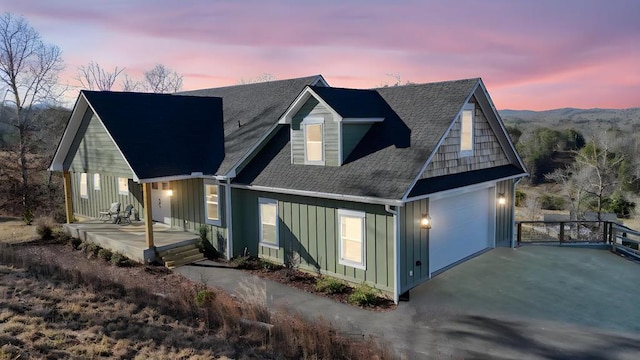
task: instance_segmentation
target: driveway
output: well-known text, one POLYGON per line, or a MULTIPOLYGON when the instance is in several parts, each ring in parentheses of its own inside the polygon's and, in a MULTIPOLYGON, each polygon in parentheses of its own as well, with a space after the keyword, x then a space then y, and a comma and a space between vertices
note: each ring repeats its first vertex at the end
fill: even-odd
POLYGON ((283 307, 315 317, 322 316, 347 333, 354 335, 371 335, 397 348, 403 359, 513 359, 637 359, 640 352, 640 265, 619 257, 607 251, 594 249, 531 246, 515 249, 495 249, 443 273, 411 291, 411 301, 400 303, 396 310, 384 313, 376 313, 341 304, 279 284, 255 278, 241 271, 217 267, 212 263, 181 267, 177 271, 194 280, 242 294, 248 283, 262 292, 268 305, 274 308, 283 307))

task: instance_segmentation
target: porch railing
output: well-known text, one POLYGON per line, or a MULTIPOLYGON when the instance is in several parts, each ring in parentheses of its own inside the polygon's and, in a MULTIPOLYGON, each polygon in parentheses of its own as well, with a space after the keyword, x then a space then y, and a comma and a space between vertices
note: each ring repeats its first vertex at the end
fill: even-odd
POLYGON ((640 260, 640 231, 635 230, 619 224, 614 223, 611 228, 611 236, 610 236, 612 247, 612 251, 624 253, 630 255, 639 260, 640 260))
POLYGON ((517 241, 518 245, 527 244, 576 244, 574 243, 606 244, 611 242, 611 230, 614 223, 606 221, 521 221, 517 223, 517 241))

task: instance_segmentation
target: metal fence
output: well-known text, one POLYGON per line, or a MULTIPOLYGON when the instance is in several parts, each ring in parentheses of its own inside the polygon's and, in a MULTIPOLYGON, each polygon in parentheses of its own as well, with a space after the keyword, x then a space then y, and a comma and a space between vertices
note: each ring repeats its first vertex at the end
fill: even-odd
POLYGON ((613 252, 621 252, 632 256, 637 259, 640 259, 640 232, 619 224, 613 224, 611 228, 610 237, 613 252))
POLYGON ((605 244, 611 242, 611 229, 613 223, 606 221, 522 221, 517 223, 517 239, 518 245, 530 243, 531 244, 558 244, 583 243, 596 243, 605 244))

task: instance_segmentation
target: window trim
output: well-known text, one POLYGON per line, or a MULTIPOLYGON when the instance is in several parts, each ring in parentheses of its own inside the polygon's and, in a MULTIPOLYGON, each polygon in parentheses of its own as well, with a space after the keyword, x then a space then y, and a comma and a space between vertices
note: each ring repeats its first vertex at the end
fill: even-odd
POLYGON ((279 217, 278 213, 279 209, 278 201, 275 199, 258 197, 258 211, 259 241, 259 245, 261 246, 278 250, 280 249, 279 242, 279 217), (262 204, 271 205, 275 205, 275 212, 276 216, 275 221, 275 244, 264 242, 263 227, 261 207, 262 204))
POLYGON ((129 190, 129 179, 127 178, 122 177, 118 177, 118 194, 121 195, 129 195, 130 191, 129 190), (122 179, 126 180, 126 189, 125 191, 122 187, 122 179))
POLYGON ((216 226, 222 226, 221 201, 221 193, 220 188, 222 187, 218 183, 211 181, 205 181, 203 185, 204 197, 204 207, 205 223, 216 226), (218 215, 218 219, 215 220, 209 219, 208 209, 207 190, 207 186, 215 186, 217 189, 217 199, 218 215))
POLYGON ((81 199, 89 199, 89 191, 88 174, 84 172, 80 173, 79 186, 79 194, 81 199))
POLYGON ((94 173, 93 176, 93 190, 96 191, 100 191, 101 189, 101 178, 100 174, 96 173, 94 173))
POLYGON ((474 136, 475 130, 474 132, 475 122, 475 105, 472 103, 467 103, 463 108, 459 116, 460 120, 460 152, 459 157, 466 157, 473 156, 474 152, 474 136), (470 112, 471 116, 471 120, 470 139, 470 149, 462 149, 463 141, 463 121, 465 112, 470 112))
POLYGON ((366 270, 366 213, 362 211, 349 210, 343 209, 338 209, 337 225, 339 244, 339 265, 349 266, 357 269, 366 270), (361 257, 362 261, 358 263, 344 258, 343 255, 342 221, 342 220, 343 217, 360 218, 361 220, 361 257))
POLYGON ((325 165, 325 153, 324 149, 325 145, 324 128, 324 117, 307 117, 301 122, 301 126, 303 131, 304 153, 304 164, 315 165, 325 165), (314 161, 308 160, 307 145, 307 126, 320 125, 321 139, 321 160, 317 161, 317 160, 314 161))

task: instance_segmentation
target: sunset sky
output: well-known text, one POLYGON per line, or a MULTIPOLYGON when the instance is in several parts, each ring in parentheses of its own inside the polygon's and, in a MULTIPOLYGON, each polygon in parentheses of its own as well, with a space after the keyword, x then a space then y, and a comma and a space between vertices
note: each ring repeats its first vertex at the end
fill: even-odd
POLYGON ((69 97, 77 95, 77 67, 93 61, 108 69, 120 66, 133 78, 141 78, 143 71, 161 63, 183 74, 185 90, 236 84, 242 78, 252 78, 268 72, 278 79, 320 74, 333 86, 367 88, 395 83, 395 78, 386 74, 399 74, 402 81, 426 82, 482 76, 498 109, 525 109, 540 110, 567 107, 594 108, 640 107, 640 0, 546 0, 524 1, 512 0, 392 1, 372 0, 272 1, 108 0, 77 1, 65 0, 0 0, 0 10, 24 16, 46 41, 62 48, 66 68, 61 79, 70 86, 69 97))

